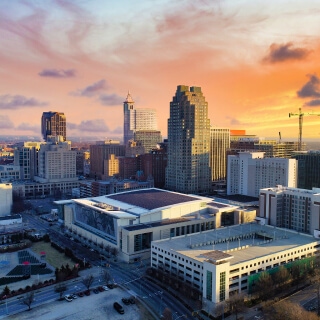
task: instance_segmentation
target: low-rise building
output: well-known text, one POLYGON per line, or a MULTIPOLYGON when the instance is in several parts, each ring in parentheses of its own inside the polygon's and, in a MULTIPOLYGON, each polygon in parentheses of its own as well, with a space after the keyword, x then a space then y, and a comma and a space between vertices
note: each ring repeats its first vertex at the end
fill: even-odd
POLYGON ((89 239, 102 247, 110 245, 119 249, 119 259, 129 262, 142 258, 150 258, 151 241, 161 239, 171 238, 218 228, 222 225, 236 224, 254 220, 256 216, 255 210, 240 209, 239 207, 214 201, 212 198, 183 194, 154 188, 150 188, 82 199, 74 199, 66 201, 55 201, 64 217, 64 225, 82 238, 89 239))
POLYGON ((295 260, 309 259, 319 250, 320 239, 293 231, 255 223, 249 223, 196 233, 168 239, 153 241, 151 245, 151 266, 162 270, 174 277, 190 284, 202 292, 203 299, 213 306, 228 299, 232 293, 251 293, 255 282, 261 272, 273 270, 282 265, 290 266, 295 260))

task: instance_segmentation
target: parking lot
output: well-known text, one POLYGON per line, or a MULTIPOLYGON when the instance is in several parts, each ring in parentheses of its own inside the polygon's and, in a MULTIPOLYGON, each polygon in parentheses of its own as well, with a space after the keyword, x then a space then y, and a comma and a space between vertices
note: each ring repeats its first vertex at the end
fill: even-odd
POLYGON ((41 319, 52 320, 58 319, 71 320, 75 319, 80 320, 98 319, 133 320, 145 319, 144 320, 154 319, 144 312, 144 308, 140 306, 139 302, 134 304, 125 305, 121 300, 123 297, 127 298, 131 296, 125 291, 120 288, 115 288, 108 291, 101 292, 97 294, 91 292, 90 296, 83 296, 69 302, 65 300, 61 301, 54 301, 38 307, 34 307, 31 311, 26 311, 17 315, 8 317, 8 319, 16 319, 27 320, 41 319), (113 305, 115 301, 121 304, 124 310, 124 314, 120 314, 114 309, 113 305))

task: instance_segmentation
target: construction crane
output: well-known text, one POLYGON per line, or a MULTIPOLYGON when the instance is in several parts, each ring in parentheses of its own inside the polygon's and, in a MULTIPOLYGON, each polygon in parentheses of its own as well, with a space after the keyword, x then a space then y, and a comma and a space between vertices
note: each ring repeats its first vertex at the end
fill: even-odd
POLYGON ((301 108, 299 108, 299 113, 289 113, 289 117, 296 116, 300 117, 299 118, 299 130, 298 147, 298 151, 301 151, 302 147, 302 134, 303 118, 304 116, 313 115, 320 116, 320 113, 302 113, 301 108))

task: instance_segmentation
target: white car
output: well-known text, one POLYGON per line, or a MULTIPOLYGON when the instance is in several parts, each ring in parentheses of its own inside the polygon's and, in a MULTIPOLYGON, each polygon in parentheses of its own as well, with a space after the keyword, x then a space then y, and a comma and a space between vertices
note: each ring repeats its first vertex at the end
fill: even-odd
POLYGON ((106 291, 110 290, 109 289, 107 286, 102 286, 102 288, 106 291))
POLYGON ((66 295, 65 298, 66 301, 71 302, 72 302, 73 298, 72 295, 66 295))

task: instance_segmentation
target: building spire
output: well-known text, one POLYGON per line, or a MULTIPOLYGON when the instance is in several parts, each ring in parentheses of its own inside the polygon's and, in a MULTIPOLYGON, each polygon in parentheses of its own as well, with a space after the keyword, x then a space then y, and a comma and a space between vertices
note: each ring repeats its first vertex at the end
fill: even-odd
POLYGON ((127 97, 124 103, 134 103, 133 99, 132 98, 129 89, 128 92, 127 97))

